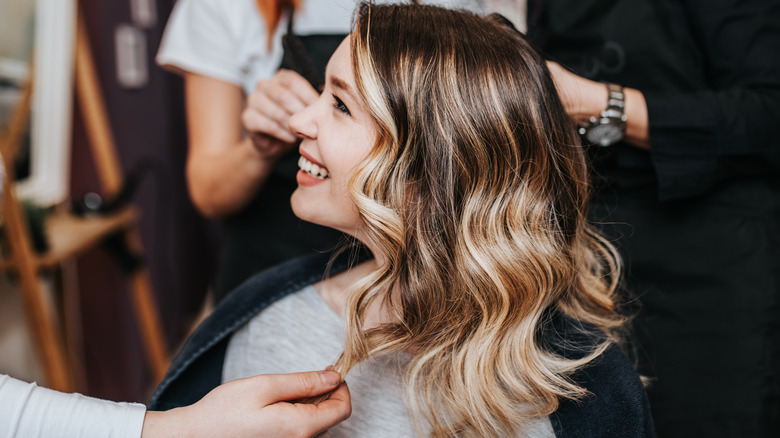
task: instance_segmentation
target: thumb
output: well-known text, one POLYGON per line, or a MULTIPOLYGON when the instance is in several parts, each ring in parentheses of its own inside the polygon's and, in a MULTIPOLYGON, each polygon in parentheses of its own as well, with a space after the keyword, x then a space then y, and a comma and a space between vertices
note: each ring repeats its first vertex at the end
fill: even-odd
POLYGON ((340 374, 334 371, 314 371, 310 372, 305 372, 285 374, 272 374, 257 376, 258 382, 263 400, 266 405, 272 404, 281 401, 286 401, 323 394, 336 388, 342 381, 340 374))

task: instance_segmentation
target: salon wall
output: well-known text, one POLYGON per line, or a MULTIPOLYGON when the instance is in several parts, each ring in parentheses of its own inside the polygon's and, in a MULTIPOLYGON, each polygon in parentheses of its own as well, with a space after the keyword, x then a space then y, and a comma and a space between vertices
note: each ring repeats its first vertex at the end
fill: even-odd
MULTIPOLYGON (((156 68, 153 60, 166 20, 175 0, 160 0, 140 2, 154 6, 152 13, 157 19, 140 24, 133 21, 129 0, 80 0, 110 121, 125 175, 131 174, 140 163, 149 163, 152 170, 143 175, 134 199, 141 210, 140 231, 154 290, 156 294, 169 344, 173 351, 180 345, 202 305, 213 264, 215 225, 204 220, 196 213, 187 194, 184 177, 186 142, 181 79, 156 68), (115 33, 120 25, 130 26, 135 35, 143 35, 148 77, 146 83, 121 84, 117 77, 115 42, 115 33)), ((82 257, 77 267, 81 304, 77 306, 83 319, 82 331, 84 336, 83 355, 86 366, 84 391, 91 395, 118 400, 146 401, 156 382, 152 382, 146 369, 123 273, 104 250, 98 249, 82 257)), ((74 131, 71 194, 75 198, 98 187, 77 103, 74 131)))
POLYGON ((33 32, 32 21, 35 9, 34 2, 29 0, 3 0, 0 4, 0 56, 23 60, 28 58, 31 50, 32 32, 33 32))

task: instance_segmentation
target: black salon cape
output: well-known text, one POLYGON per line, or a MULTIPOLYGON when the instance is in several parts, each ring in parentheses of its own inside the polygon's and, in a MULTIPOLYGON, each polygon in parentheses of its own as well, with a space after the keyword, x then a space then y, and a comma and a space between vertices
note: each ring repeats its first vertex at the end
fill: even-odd
POLYGON ((596 192, 590 215, 618 246, 625 259, 629 289, 642 303, 635 325, 640 372, 654 378, 648 392, 659 437, 780 437, 780 355, 778 298, 780 294, 780 0, 528 0, 529 38, 546 56, 591 79, 616 83, 642 90, 647 102, 652 153, 623 144, 608 148, 590 147, 596 192))
MULTIPOLYGON (((323 267, 331 256, 327 254, 316 254, 290 261, 254 276, 227 297, 196 330, 173 361, 168 372, 154 393, 149 406, 149 410, 166 410, 195 403, 211 390, 220 384, 226 349, 230 338, 235 331, 272 303, 323 278, 323 267)), ((562 400, 559 409, 549 417, 557 438, 654 437, 654 433, 647 398, 639 378, 628 359, 617 346, 612 345, 598 358, 573 376, 574 381, 591 392, 589 396, 578 402, 562 400)), ((600 334, 583 335, 580 330, 575 330, 574 322, 559 317, 552 318, 548 329, 558 335, 550 342, 557 353, 569 358, 581 357, 584 351, 603 338, 600 334)), ((334 264, 331 273, 337 273, 348 265, 348 257, 342 256, 334 264)))

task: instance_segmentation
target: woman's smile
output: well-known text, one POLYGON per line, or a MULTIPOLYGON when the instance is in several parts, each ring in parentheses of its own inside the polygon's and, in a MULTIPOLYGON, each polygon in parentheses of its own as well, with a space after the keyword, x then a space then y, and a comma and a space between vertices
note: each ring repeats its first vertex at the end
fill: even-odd
POLYGON ((326 167, 320 163, 308 157, 301 151, 301 156, 298 161, 298 165, 300 169, 296 175, 297 184, 304 186, 312 186, 320 183, 329 178, 329 173, 326 167))

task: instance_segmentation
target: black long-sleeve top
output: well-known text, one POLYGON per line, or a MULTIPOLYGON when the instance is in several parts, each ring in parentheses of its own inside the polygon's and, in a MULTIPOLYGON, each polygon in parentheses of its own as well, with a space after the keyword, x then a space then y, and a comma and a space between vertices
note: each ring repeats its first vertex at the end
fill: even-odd
POLYGON ((608 156, 606 173, 615 184, 630 187, 652 184, 661 200, 701 195, 723 184, 749 180, 780 182, 780 0, 528 0, 529 38, 548 56, 588 79, 617 83, 643 91, 648 106, 651 152, 644 152, 627 145, 619 145, 610 152, 599 153, 608 156))

